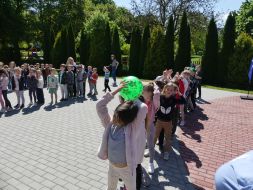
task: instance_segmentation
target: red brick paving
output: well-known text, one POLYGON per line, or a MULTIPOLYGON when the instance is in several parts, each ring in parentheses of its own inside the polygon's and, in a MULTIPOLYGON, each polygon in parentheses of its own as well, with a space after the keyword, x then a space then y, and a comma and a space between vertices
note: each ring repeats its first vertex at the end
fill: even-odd
POLYGON ((186 127, 179 129, 178 132, 180 148, 180 152, 184 160, 189 171, 191 180, 197 189, 203 189, 207 190, 211 189, 215 189, 214 182, 214 175, 216 170, 224 163, 252 149, 253 149, 253 101, 249 101, 241 100, 240 97, 229 97, 215 100, 209 104, 202 104, 195 112, 188 115, 187 118, 187 123, 186 127))

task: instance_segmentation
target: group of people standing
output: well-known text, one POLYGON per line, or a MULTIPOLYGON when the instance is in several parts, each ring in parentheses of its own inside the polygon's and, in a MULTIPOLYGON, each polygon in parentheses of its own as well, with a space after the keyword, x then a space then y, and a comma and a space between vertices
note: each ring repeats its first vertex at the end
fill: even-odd
MULTIPOLYGON (((112 54, 112 65, 104 67, 104 92, 109 91, 97 103, 96 107, 98 115, 105 129, 98 155, 100 159, 109 159, 108 186, 107 190, 116 190, 119 178, 124 181, 127 190, 140 190, 142 182, 142 173, 143 169, 141 165, 144 157, 149 157, 149 162, 148 173, 153 174, 155 170, 154 162, 155 154, 155 146, 158 141, 160 151, 163 156, 164 160, 169 160, 172 149, 172 139, 178 125, 185 126, 185 113, 193 111, 196 107, 196 99, 197 89, 199 89, 199 98, 201 98, 201 66, 186 68, 180 73, 173 74, 173 70, 167 69, 152 82, 145 85, 142 94, 139 99, 132 101, 126 101, 120 96, 119 103, 114 112, 113 116, 110 116, 107 108, 108 104, 127 84, 122 82, 117 89, 112 92, 108 82, 111 74, 113 78, 113 86, 117 87, 116 78, 116 72, 119 64, 112 54), (144 151, 147 145, 148 150, 144 151)), ((2 107, 1 112, 10 111, 13 109, 12 105, 7 96, 9 90, 16 92, 17 102, 15 109, 23 109, 25 105, 24 91, 28 89, 30 101, 29 106, 45 103, 43 88, 46 87, 51 96, 51 104, 58 102, 57 90, 60 86, 61 96, 60 101, 65 101, 70 98, 81 97, 85 97, 86 93, 86 84, 88 80, 89 92, 86 96, 93 96, 98 94, 97 88, 98 70, 90 66, 86 67, 80 64, 76 64, 73 58, 69 57, 66 64, 61 64, 59 73, 49 64, 40 64, 32 65, 24 64, 20 67, 16 67, 14 61, 7 66, 0 62, 0 102, 2 107)))
POLYGON ((109 159, 108 184, 107 190, 116 190, 117 186, 118 180, 122 179, 125 185, 125 189, 130 190, 140 190, 143 179, 142 174, 143 169, 141 165, 144 157, 149 157, 149 162, 148 173, 153 174, 155 170, 154 164, 155 152, 155 146, 159 138, 159 149, 165 160, 169 160, 172 149, 172 139, 178 125, 185 126, 185 120, 184 116, 186 112, 193 111, 197 107, 195 102, 197 90, 201 84, 201 68, 186 68, 181 74, 177 73, 174 76, 172 70, 165 70, 162 75, 157 77, 154 81, 149 83, 144 86, 143 92, 141 97, 134 101, 126 101, 119 95, 119 104, 111 117, 108 111, 107 104, 128 84, 122 83, 114 92, 105 94, 98 102, 96 107, 98 115, 105 129, 101 145, 98 153, 98 157, 104 160, 109 159), (148 150, 144 151, 147 145, 148 150))
MULTIPOLYGON (((87 96, 94 96, 98 95, 97 86, 98 75, 97 68, 92 68, 92 66, 87 66, 87 71, 85 66, 81 64, 77 64, 72 57, 69 57, 65 63, 61 64, 59 72, 50 64, 40 64, 30 65, 26 63, 22 64, 19 68, 13 61, 6 65, 2 62, 0 62, 0 95, 1 113, 12 111, 14 109, 22 109, 26 106, 24 93, 26 89, 29 93, 30 102, 27 107, 41 105, 45 103, 44 93, 43 88, 47 88, 51 98, 50 104, 58 104, 58 96, 57 92, 59 87, 61 92, 61 97, 60 101, 66 101, 70 98, 74 98, 78 97, 85 98, 86 94, 86 82, 89 86, 89 91, 87 96), (8 92, 13 92, 15 92, 17 98, 17 102, 13 108, 12 104, 8 98, 8 92)), ((105 78, 104 87, 104 93, 108 90, 111 91, 109 84, 109 80, 111 73, 113 78, 113 86, 116 86, 116 72, 119 64, 113 54, 112 57, 112 65, 104 67, 105 78)))
POLYGON ((2 113, 6 112, 11 111, 14 109, 12 108, 19 109, 23 109, 25 106, 25 101, 24 92, 27 88, 29 91, 30 102, 29 106, 30 105, 34 102, 34 104, 44 104, 44 95, 43 91, 44 85, 44 80, 42 75, 42 71, 38 69, 34 69, 38 66, 33 66, 28 68, 28 64, 25 64, 20 67, 16 67, 15 62, 10 62, 9 66, 5 65, 1 62, 0 63, 0 98, 1 108, 0 112, 2 113), (8 96, 8 92, 9 92, 11 91, 15 92, 17 99, 17 104, 13 107, 11 102, 9 101, 8 96))

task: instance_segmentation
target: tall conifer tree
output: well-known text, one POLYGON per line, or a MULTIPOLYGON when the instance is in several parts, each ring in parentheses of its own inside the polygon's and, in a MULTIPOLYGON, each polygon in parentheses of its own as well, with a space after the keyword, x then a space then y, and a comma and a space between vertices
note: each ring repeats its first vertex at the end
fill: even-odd
POLYGON ((210 21, 206 38, 205 50, 202 61, 203 81, 204 83, 209 84, 216 85, 218 80, 217 78, 218 76, 218 47, 218 35, 217 26, 214 17, 210 20, 210 21))
POLYGON ((190 27, 187 19, 187 15, 185 11, 183 14, 183 16, 181 22, 179 34, 179 40, 178 45, 179 45, 176 57, 175 64, 176 71, 180 72, 184 70, 185 67, 190 66, 191 60, 191 40, 190 27))

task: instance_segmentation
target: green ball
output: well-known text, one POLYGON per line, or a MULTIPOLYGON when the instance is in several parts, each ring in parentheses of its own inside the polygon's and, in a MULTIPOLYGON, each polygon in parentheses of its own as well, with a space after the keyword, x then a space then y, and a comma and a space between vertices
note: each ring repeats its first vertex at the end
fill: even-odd
POLYGON ((132 101, 138 99, 141 95, 143 91, 143 85, 141 81, 136 77, 132 76, 128 76, 130 77, 124 77, 122 81, 126 83, 126 87, 124 88, 120 91, 120 95, 127 101, 132 101))

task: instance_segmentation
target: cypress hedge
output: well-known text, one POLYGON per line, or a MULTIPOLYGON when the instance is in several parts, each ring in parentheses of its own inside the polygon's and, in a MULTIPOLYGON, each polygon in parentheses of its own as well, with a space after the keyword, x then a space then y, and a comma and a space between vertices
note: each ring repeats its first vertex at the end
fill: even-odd
POLYGON ((150 29, 149 25, 146 25, 146 28, 145 26, 144 30, 141 43, 141 49, 140 56, 139 69, 138 73, 139 75, 138 77, 142 78, 144 73, 144 66, 147 53, 148 48, 148 44, 150 37, 150 29))
POLYGON ((140 57, 141 39, 141 33, 138 27, 135 27, 132 32, 131 39, 130 55, 129 58, 129 75, 138 76, 140 75, 139 71, 140 61, 140 57))
POLYGON ((216 85, 218 81, 218 47, 219 49, 218 42, 218 33, 216 23, 214 17, 210 20, 210 22, 208 28, 208 32, 206 38, 205 50, 202 61, 203 81, 203 82, 207 84, 216 85))
POLYGON ((178 45, 179 45, 176 57, 175 64, 176 71, 180 71, 179 72, 183 71, 185 67, 189 66, 191 63, 191 40, 190 27, 188 23, 186 11, 185 13, 184 11, 180 27, 179 36, 179 40, 178 45))
POLYGON ((219 82, 218 80, 219 85, 223 86, 225 85, 227 80, 228 70, 229 61, 234 52, 236 36, 236 28, 235 23, 236 25, 235 17, 231 12, 228 17, 224 28, 224 32, 222 42, 222 48, 220 53, 219 66, 219 77, 218 75, 219 82))
POLYGON ((113 31, 113 35, 111 49, 111 53, 115 55, 117 60, 119 63, 118 70, 117 68, 118 75, 119 77, 122 73, 122 69, 121 58, 121 49, 119 36, 118 29, 117 27, 114 27, 113 31))
POLYGON ((173 16, 170 16, 166 32, 165 40, 166 46, 167 51, 166 56, 167 69, 174 69, 175 65, 174 54, 174 42, 175 38, 174 31, 175 30, 174 27, 174 21, 173 16))
POLYGON ((81 36, 79 49, 80 59, 80 63, 86 66, 88 66, 88 64, 90 53, 90 46, 89 37, 87 33, 83 30, 81 32, 81 36))

